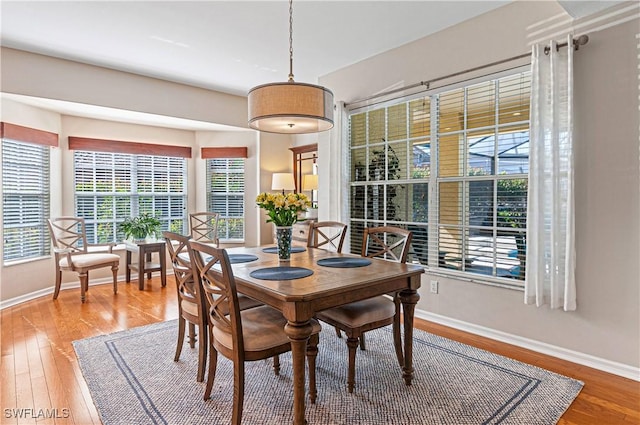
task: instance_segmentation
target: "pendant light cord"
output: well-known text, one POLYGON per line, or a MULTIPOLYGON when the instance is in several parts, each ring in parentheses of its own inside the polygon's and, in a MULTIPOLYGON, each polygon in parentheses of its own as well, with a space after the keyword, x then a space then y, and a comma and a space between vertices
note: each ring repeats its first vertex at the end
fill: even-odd
POLYGON ((289 38, 290 70, 288 77, 289 82, 294 82, 293 67, 293 39, 292 35, 293 31, 293 16, 292 1, 294 0, 289 0, 289 38))

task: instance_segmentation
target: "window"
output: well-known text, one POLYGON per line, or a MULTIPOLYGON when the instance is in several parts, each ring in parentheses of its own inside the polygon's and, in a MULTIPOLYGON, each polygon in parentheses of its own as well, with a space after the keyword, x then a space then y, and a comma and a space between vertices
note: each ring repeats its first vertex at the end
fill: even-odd
POLYGON ((49 178, 50 174, 50 146, 26 143, 6 139, 2 139, 2 145, 3 234, 4 238, 3 251, 3 260, 5 264, 15 261, 45 256, 50 254, 50 243, 47 225, 50 208, 49 178))
POLYGON ((207 192, 207 211, 220 214, 219 229, 219 240, 224 241, 244 241, 244 206, 245 200, 244 193, 245 183, 243 158, 216 158, 206 160, 207 192))
POLYGON ((118 224, 127 217, 148 213, 157 217, 162 223, 162 229, 184 234, 186 222, 186 158, 177 157, 96 152, 78 150, 74 152, 75 180, 75 213, 86 220, 88 243, 120 242, 124 239, 123 235, 118 229, 118 224))
POLYGON ((503 283, 520 285, 524 279, 529 143, 529 106, 530 76, 527 71, 465 86, 352 114, 350 118, 350 144, 351 192, 350 196, 351 252, 359 252, 364 226, 392 225, 407 228, 413 232, 413 242, 409 260, 444 272, 482 275, 503 283))

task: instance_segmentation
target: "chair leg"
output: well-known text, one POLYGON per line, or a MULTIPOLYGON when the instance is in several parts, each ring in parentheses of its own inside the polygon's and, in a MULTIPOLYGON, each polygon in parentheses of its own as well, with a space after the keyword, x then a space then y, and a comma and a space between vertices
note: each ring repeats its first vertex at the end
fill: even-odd
POLYGON ((189 322, 189 344, 192 349, 195 348, 196 337, 195 326, 193 323, 189 322))
POLYGON ((362 351, 366 350, 365 341, 365 337, 364 332, 360 337, 359 342, 359 346, 362 351))
POLYGON ((394 343, 397 359, 401 369, 404 365, 404 360, 402 340, 401 336, 400 327, 400 316, 401 312, 400 303, 398 295, 394 296, 395 312, 393 323, 393 333, 394 343))
POLYGON ((178 320, 178 337, 175 355, 174 357, 174 361, 178 361, 180 356, 183 344, 185 333, 185 320, 181 315, 178 320))
POLYGON ((338 338, 341 338, 342 337, 340 329, 337 327, 335 327, 336 334, 338 338))
MULTIPOLYGON (((209 399, 210 397, 215 377, 217 365, 217 350, 211 345, 209 348, 209 359, 208 374, 206 386, 204 396, 205 401, 209 399)), ((210 326, 209 329, 209 341, 213 341, 213 335, 210 326)))
POLYGON ((60 291, 62 276, 62 271, 60 270, 56 270, 56 277, 55 288, 53 296, 54 301, 56 299, 57 299, 58 296, 60 291))
POLYGON ((275 355, 273 358, 273 364, 274 374, 277 376, 279 376, 280 370, 280 362, 279 355, 275 355))
POLYGON ((357 348, 359 343, 358 339, 351 336, 348 336, 347 342, 349 354, 348 361, 348 392, 352 394, 355 384, 355 361, 357 348))
POLYGON ((114 265, 112 266, 113 284, 113 290, 114 294, 117 294, 117 279, 118 269, 118 265, 114 265))
POLYGON ((317 396, 316 379, 316 359, 318 351, 317 347, 319 340, 319 335, 315 334, 310 337, 307 347, 307 356, 309 375, 309 394, 311 403, 315 404, 317 396))
POLYGON ((79 274, 80 283, 81 295, 81 302, 84 303, 86 298, 86 294, 85 296, 87 285, 88 287, 88 273, 84 272, 86 273, 83 273, 79 274))
POLYGON ((234 395, 233 404, 232 421, 232 425, 241 425, 243 407, 244 397, 244 385, 245 377, 244 362, 238 362, 234 361, 234 395))
POLYGON ((206 362, 207 354, 208 342, 206 326, 203 322, 198 325, 199 341, 198 368, 198 372, 197 381, 201 383, 204 379, 206 362))

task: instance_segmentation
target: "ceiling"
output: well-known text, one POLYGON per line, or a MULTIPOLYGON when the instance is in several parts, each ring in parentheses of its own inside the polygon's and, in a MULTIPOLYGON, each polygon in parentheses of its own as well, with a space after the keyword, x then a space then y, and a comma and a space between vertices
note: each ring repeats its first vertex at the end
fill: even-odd
MULTIPOLYGON (((244 96, 252 86, 276 81, 286 81, 289 71, 289 10, 287 1, 2 1, 0 5, 0 38, 3 46, 81 62, 244 96)), ((321 1, 297 0, 293 5, 293 69, 296 81, 314 83, 322 76, 382 52, 423 37, 502 6, 513 1, 321 1)), ((573 9, 565 8, 570 14, 592 9, 602 2, 569 2, 573 9)), ((60 111, 72 112, 78 108, 67 103, 60 111)), ((55 102, 47 101, 48 109, 55 109, 55 102)), ((94 109, 92 115, 100 113, 94 109)))

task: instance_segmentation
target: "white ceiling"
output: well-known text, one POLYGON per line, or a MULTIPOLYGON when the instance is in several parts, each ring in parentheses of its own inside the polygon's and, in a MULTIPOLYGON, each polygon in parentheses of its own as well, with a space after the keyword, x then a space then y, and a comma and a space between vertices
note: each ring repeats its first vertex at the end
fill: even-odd
MULTIPOLYGON (((43 2, 21 1, 1 1, 1 37, 3 46, 30 51, 241 95, 245 95, 252 86, 275 81, 286 81, 289 71, 288 2, 280 1, 58 1, 43 2)), ((300 0, 293 3, 294 72, 296 81, 315 83, 320 76, 484 13, 510 1, 306 1, 300 0)))
MULTIPOLYGON (((12 1, 0 0, 0 38, 3 46, 82 62, 244 96, 252 86, 275 81, 286 81, 289 71, 288 1, 12 1)), ((512 0, 490 1, 323 1, 297 0, 293 5, 294 72, 296 81, 316 83, 319 77, 374 55, 436 32, 511 2, 512 0)), ((604 2, 570 2, 581 13, 604 2)), ((73 105, 61 105, 68 113, 73 110, 73 105)))

